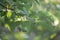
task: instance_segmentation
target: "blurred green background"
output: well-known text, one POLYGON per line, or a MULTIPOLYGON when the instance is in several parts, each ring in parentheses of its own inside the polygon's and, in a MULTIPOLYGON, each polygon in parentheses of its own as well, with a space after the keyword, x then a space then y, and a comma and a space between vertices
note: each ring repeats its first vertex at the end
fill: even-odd
POLYGON ((60 39, 60 35, 59 37, 60 33, 60 0, 0 0, 0 40, 59 40, 60 39))

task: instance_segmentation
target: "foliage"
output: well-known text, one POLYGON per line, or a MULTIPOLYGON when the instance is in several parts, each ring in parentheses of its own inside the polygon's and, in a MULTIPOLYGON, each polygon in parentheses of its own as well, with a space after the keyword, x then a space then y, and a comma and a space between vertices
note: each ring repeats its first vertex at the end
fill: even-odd
POLYGON ((60 1, 56 0, 2 0, 4 1, 0 0, 1 4, 0 2, 0 28, 1 32, 0 30, 1 38, 0 39, 5 40, 49 40, 53 39, 54 35, 55 37, 56 31, 58 31, 60 28, 60 24, 59 26, 60 22, 59 24, 60 20, 60 16, 59 18, 60 14, 60 10, 59 12, 60 8, 60 1))

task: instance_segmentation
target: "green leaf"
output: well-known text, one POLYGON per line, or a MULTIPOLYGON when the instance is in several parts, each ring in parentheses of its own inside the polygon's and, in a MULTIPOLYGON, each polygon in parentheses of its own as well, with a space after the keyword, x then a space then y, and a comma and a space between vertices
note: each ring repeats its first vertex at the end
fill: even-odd
POLYGON ((11 18, 12 14, 12 11, 11 10, 7 10, 7 17, 10 18, 11 18))

